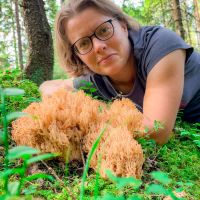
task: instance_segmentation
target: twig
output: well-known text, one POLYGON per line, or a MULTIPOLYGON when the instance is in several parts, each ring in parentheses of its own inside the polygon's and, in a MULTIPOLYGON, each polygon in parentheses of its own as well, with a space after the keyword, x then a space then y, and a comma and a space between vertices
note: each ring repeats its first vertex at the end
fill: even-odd
POLYGON ((85 159, 83 154, 82 145, 80 142, 80 150, 83 163, 83 164, 85 168, 85 159))
POLYGON ((41 161, 46 167, 51 174, 56 178, 56 180, 60 182, 60 185, 64 187, 69 194, 71 196, 72 200, 76 200, 76 198, 73 194, 68 187, 66 187, 65 183, 59 178, 54 170, 54 169, 49 166, 43 161, 41 161))

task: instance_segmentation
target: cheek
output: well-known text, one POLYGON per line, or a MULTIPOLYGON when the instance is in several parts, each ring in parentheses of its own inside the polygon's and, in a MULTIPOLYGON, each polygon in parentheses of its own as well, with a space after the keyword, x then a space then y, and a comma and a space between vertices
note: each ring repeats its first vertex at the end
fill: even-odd
POLYGON ((115 45, 114 47, 122 57, 127 58, 125 57, 129 56, 130 50, 130 43, 128 39, 128 38, 123 35, 122 37, 116 39, 113 43, 115 45))
POLYGON ((122 49, 122 51, 127 50, 127 49, 129 45, 128 32, 124 31, 126 30, 122 30, 118 32, 116 31, 115 35, 114 35, 112 44, 116 47, 119 47, 117 48, 122 49))
POLYGON ((92 53, 90 53, 88 54, 84 56, 84 55, 79 57, 82 61, 83 62, 90 68, 92 66, 94 66, 95 62, 95 57, 96 56, 92 55, 92 53))

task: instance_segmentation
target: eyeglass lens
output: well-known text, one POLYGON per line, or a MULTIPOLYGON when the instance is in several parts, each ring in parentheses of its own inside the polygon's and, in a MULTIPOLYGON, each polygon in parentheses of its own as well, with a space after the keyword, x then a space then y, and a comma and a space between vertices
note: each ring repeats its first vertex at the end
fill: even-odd
POLYGON ((94 36, 100 40, 104 41, 107 40, 113 36, 114 29, 112 24, 111 21, 111 20, 105 22, 99 26, 98 26, 93 35, 89 37, 85 37, 78 40, 74 45, 75 48, 77 52, 81 54, 85 54, 92 50, 93 45, 92 43, 92 39, 90 39, 94 36))

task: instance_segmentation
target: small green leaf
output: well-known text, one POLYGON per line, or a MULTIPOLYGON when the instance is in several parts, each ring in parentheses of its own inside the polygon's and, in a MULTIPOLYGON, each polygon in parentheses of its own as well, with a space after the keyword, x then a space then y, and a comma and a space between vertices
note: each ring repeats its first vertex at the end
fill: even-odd
POLYGON ((159 121, 155 120, 154 123, 154 127, 153 128, 157 133, 159 130, 160 129, 164 129, 164 125, 159 121))
POLYGON ((53 176, 42 173, 37 173, 39 174, 34 174, 29 176, 24 179, 24 181, 30 181, 38 179, 47 179, 51 181, 52 181, 56 180, 53 178, 53 176))
POLYGON ((125 197, 123 196, 115 197, 114 195, 110 194, 106 194, 103 196, 98 198, 98 200, 125 200, 125 197))
POLYGON ((200 140, 194 140, 194 142, 199 148, 200 146, 200 140))
POLYGON ((194 136, 196 138, 200 138, 200 134, 192 134, 192 136, 194 136))
POLYGON ((31 102, 38 102, 42 101, 38 98, 31 97, 27 99, 23 102, 33 103, 31 102))
POLYGON ((11 169, 8 169, 4 171, 0 172, 0 179, 4 179, 4 178, 14 174, 21 174, 21 173, 23 169, 21 168, 15 168, 11 169))
POLYGON ((92 93, 97 91, 97 89, 95 88, 90 88, 90 92, 92 93))
POLYGON ((136 189, 140 187, 142 183, 142 181, 138 180, 133 177, 126 177, 128 178, 122 177, 118 177, 112 174, 110 170, 106 170, 106 172, 105 172, 110 180, 114 181, 117 185, 117 186, 119 189, 124 187, 128 185, 134 185, 132 186, 136 189))
POLYGON ((22 192, 23 194, 28 195, 36 193, 37 189, 37 186, 33 185, 31 185, 28 187, 23 189, 22 192))
POLYGON ((186 136, 189 135, 189 132, 185 130, 181 131, 180 135, 182 136, 186 136))
POLYGON ((142 200, 142 198, 137 195, 134 195, 130 197, 126 200, 142 200))
POLYGON ((56 154, 48 153, 46 154, 44 154, 33 157, 29 159, 28 158, 27 164, 30 164, 43 160, 55 157, 58 156, 56 154))
POLYGON ((86 87, 90 87, 94 84, 91 82, 90 82, 85 81, 85 85, 86 87))
POLYGON ((150 185, 149 185, 146 191, 147 191, 147 193, 151 194, 151 193, 155 194, 159 194, 168 195, 169 194, 168 190, 163 187, 162 185, 156 184, 152 184, 150 185))
POLYGON ((16 195, 18 193, 18 189, 20 184, 19 181, 14 181, 16 182, 9 182, 8 186, 8 190, 11 195, 16 195))
POLYGON ((6 96, 10 96, 23 95, 24 94, 24 90, 16 88, 7 88, 3 90, 3 91, 6 96))
POLYGON ((8 155, 8 159, 11 160, 21 158, 26 158, 28 154, 28 156, 29 156, 33 154, 37 154, 41 152, 40 151, 30 147, 24 146, 19 146, 15 147, 10 150, 9 149, 8 155))
POLYGON ((0 111, 2 111, 4 106, 2 105, 4 104, 0 104, 0 111))
POLYGON ((103 110, 102 106, 99 106, 98 108, 98 112, 102 113, 103 111, 103 110))
POLYGON ((146 127, 145 126, 144 133, 148 133, 149 129, 150 128, 146 127))
POLYGON ((190 182, 186 182, 185 185, 185 186, 190 187, 194 185, 194 184, 190 182))
POLYGON ((177 193, 183 192, 185 190, 182 188, 178 188, 174 191, 177 193))
POLYGON ((166 173, 159 171, 155 171, 151 173, 150 173, 153 178, 161 183, 165 185, 169 184, 172 180, 170 179, 166 173))
POLYGON ((17 118, 25 116, 29 116, 28 115, 27 113, 19 112, 14 112, 10 113, 7 115, 6 116, 7 121, 11 121, 17 118))

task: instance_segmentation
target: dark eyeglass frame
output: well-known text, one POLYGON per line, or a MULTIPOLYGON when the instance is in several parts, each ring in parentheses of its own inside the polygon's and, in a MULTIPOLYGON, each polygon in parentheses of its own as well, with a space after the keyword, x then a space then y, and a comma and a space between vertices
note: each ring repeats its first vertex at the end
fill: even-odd
POLYGON ((114 27, 112 23, 112 21, 117 20, 117 18, 112 18, 114 19, 110 19, 106 21, 105 21, 98 26, 97 27, 92 35, 84 37, 83 37, 79 39, 71 45, 72 50, 76 53, 82 55, 84 55, 90 52, 93 48, 93 46, 92 37, 95 36, 98 40, 105 41, 111 38, 114 34, 114 27), (111 24, 113 31, 112 35, 109 37, 105 39, 103 39, 99 38, 96 34, 96 32, 100 26, 101 26, 105 23, 106 23, 109 22, 111 24), (78 49, 76 48, 75 44, 79 41, 83 39, 84 38, 89 38, 91 42, 92 45, 90 50, 88 52, 84 53, 80 53, 78 49))

